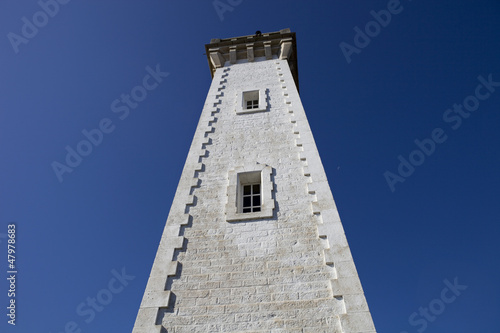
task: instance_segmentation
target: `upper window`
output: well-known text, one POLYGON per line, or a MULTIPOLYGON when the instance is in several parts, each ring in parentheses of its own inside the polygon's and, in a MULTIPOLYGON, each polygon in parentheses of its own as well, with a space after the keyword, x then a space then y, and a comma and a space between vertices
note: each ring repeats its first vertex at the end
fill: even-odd
POLYGON ((245 105, 247 110, 252 109, 258 109, 259 105, 259 92, 260 91, 257 90, 253 91, 243 92, 243 96, 244 102, 245 105))
POLYGON ((258 99, 256 100, 251 100, 246 102, 247 106, 246 104, 246 109, 254 109, 258 108, 258 99))
POLYGON ((239 95, 237 99, 236 112, 238 114, 265 111, 267 110, 266 89, 255 89, 253 90, 242 91, 239 95))

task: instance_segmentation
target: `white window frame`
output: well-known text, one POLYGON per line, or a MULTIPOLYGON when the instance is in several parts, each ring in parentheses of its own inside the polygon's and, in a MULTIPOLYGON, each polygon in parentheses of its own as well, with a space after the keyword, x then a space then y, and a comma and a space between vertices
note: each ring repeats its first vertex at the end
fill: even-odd
POLYGON ((233 169, 228 172, 229 184, 227 191, 228 200, 226 206, 226 220, 229 222, 235 221, 259 219, 268 218, 272 218, 274 213, 275 203, 273 197, 273 192, 274 186, 272 180, 272 167, 262 164, 256 164, 254 165, 247 165, 233 169), (251 212, 243 213, 243 185, 254 184, 260 181, 260 192, 261 210, 258 212, 251 212))
POLYGON ((243 114, 259 112, 267 111, 266 89, 247 89, 237 93, 236 104, 236 114, 243 114), (257 93, 258 97, 258 108, 247 109, 247 100, 256 100, 253 98, 249 98, 248 95, 252 95, 257 93))

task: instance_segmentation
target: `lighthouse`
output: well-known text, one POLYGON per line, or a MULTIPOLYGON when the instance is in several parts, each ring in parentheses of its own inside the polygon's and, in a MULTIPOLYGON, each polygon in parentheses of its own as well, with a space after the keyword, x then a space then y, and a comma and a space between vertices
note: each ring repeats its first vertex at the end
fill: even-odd
POLYGON ((322 332, 367 333, 376 332, 324 169, 299 94, 296 34, 288 29, 224 39, 213 39, 205 47, 212 81, 165 226, 132 333, 256 332, 322 332))

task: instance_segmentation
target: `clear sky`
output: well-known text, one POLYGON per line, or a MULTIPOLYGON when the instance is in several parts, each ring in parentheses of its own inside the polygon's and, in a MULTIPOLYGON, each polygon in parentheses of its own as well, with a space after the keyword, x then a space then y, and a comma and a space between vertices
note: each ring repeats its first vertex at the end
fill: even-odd
POLYGON ((219 0, 195 1, 147 0, 135 1, 4 0, 0 4, 0 277, 0 332, 131 332, 164 225, 211 80, 203 45, 211 40, 290 28, 297 33, 300 94, 324 165, 378 332, 499 332, 500 294, 500 241, 500 157, 500 3, 495 0, 473 1, 457 0, 295 1, 219 0), (7 237, 9 224, 16 224, 16 326, 8 325, 7 237), (122 100, 122 95, 134 93, 138 100, 122 100))

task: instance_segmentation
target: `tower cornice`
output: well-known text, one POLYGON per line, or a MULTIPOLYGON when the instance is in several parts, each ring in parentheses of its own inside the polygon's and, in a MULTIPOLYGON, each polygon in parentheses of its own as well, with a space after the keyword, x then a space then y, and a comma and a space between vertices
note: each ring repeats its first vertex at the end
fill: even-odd
POLYGON ((297 58, 296 37, 294 32, 287 28, 276 32, 264 33, 257 32, 256 34, 244 36, 222 39, 211 39, 210 43, 205 45, 206 54, 212 78, 217 68, 223 68, 228 60, 232 65, 242 61, 252 62, 257 58, 264 58, 268 60, 275 58, 282 60, 287 60, 295 82, 298 89, 298 73, 297 58))

